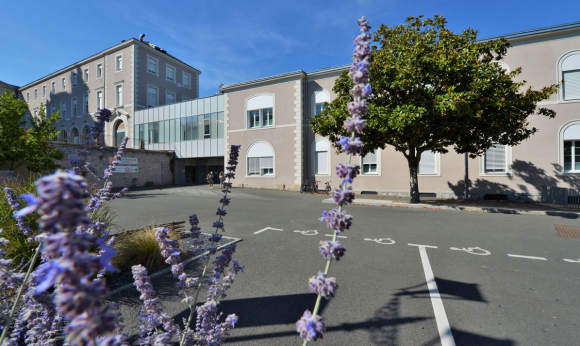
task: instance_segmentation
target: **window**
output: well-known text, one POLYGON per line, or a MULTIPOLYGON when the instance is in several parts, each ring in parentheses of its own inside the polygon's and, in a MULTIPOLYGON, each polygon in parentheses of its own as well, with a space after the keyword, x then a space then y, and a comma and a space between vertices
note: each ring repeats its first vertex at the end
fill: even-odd
POLYGON ((66 130, 62 130, 61 133, 61 137, 63 142, 68 142, 68 135, 66 130))
POLYGON ((89 112, 89 98, 88 94, 85 94, 83 97, 83 114, 88 114, 89 112))
POLYGON ((101 91, 97 91, 97 96, 96 100, 97 106, 99 110, 103 108, 103 92, 101 91))
POLYGON ((72 143, 77 144, 79 144, 79 134, 78 129, 74 128, 71 131, 71 137, 73 141, 72 142, 72 143))
POLYGON ((52 82, 51 85, 51 92, 53 95, 56 91, 56 82, 52 82))
POLYGON ((124 123, 121 121, 120 121, 116 124, 114 137, 115 141, 114 145, 117 147, 119 147, 121 145, 122 141, 125 136, 125 132, 126 128, 124 123))
POLYGON ((38 90, 36 89, 34 89, 34 100, 37 101, 38 99, 38 90))
POLYGON ((71 112, 72 110, 72 115, 70 116, 75 117, 77 116, 77 100, 78 99, 74 98, 72 100, 72 107, 71 112))
POLYGON ((328 102, 329 102, 329 98, 327 93, 322 90, 320 90, 315 92, 313 96, 314 100, 313 99, 314 107, 314 115, 318 115, 319 114, 325 109, 328 102))
POLYGON ((484 153, 484 173, 507 173, 507 146, 499 144, 495 144, 484 153))
POLYGON ((150 86, 147 86, 147 106, 150 107, 154 107, 158 106, 158 89, 154 87, 150 86))
POLYGON ((103 69, 103 65, 100 63, 98 65, 97 63, 96 73, 96 77, 97 79, 102 78, 103 69))
POLYGON ((122 106, 122 85, 117 85, 115 89, 116 91, 116 106, 122 106))
POLYGON ((206 114, 205 116, 204 114, 204 138, 209 138, 211 137, 211 133, 210 131, 211 127, 210 124, 211 116, 210 114, 206 114))
POLYGON ((30 99, 29 95, 29 92, 27 92, 26 95, 26 101, 29 102, 29 97, 30 99))
POLYGON ((175 94, 170 92, 166 92, 166 104, 170 104, 175 103, 176 98, 175 94))
POLYGON ((116 71, 121 71, 122 69, 122 55, 118 55, 120 56, 116 56, 115 63, 115 67, 116 71))
POLYGON ((87 68, 88 69, 84 69, 83 79, 85 83, 88 83, 89 79, 89 69, 87 68))
POLYGON ((51 112, 51 116, 54 114, 52 113, 56 113, 56 104, 52 104, 51 112))
POLYGON ((72 78, 72 87, 76 87, 77 85, 77 74, 78 73, 74 72, 72 74, 71 80, 72 78))
POLYGON ((315 144, 314 167, 315 174, 320 175, 329 175, 329 158, 328 143, 324 140, 318 140, 315 144))
POLYGON ((418 174, 423 175, 433 175, 437 174, 436 157, 436 153, 435 153, 431 151, 426 151, 421 154, 421 158, 419 164, 418 170, 418 174))
POLYGON ((148 72, 153 74, 158 75, 158 60, 152 57, 148 57, 148 61, 147 66, 148 72))
POLYGON ((60 113, 61 119, 66 119, 66 101, 62 101, 61 104, 61 108, 60 113))
POLYGON ((567 127, 564 131, 563 138, 563 162, 564 172, 580 172, 580 123, 577 123, 567 127))
POLYGON ((265 142, 255 142, 249 149, 247 155, 247 176, 274 176, 274 167, 273 158, 274 156, 272 148, 265 142))
POLYGON ((580 99, 580 54, 574 54, 565 58, 562 63, 562 78, 564 81, 562 89, 563 91, 563 100, 569 100, 580 99))
POLYGON ((175 82, 175 68, 169 65, 166 65, 166 80, 173 82, 175 82))
POLYGON ((182 81, 183 87, 190 89, 191 89, 191 75, 187 73, 183 72, 182 73, 182 81))
POLYGON ((43 85, 42 90, 42 98, 46 98, 46 85, 43 85))
POLYGON ((61 89, 62 91, 66 90, 66 78, 64 77, 62 78, 61 79, 61 89))
POLYGON ((246 101, 247 116, 247 120, 248 128, 254 128, 266 126, 273 126, 273 115, 274 97, 271 95, 259 95, 251 98, 246 101))
POLYGON ((34 110, 34 118, 36 119, 38 116, 38 111, 36 110, 34 110))
POLYGON ((372 153, 368 153, 365 157, 362 158, 362 174, 376 174, 378 173, 377 168, 378 164, 377 163, 377 153, 376 151, 372 153))

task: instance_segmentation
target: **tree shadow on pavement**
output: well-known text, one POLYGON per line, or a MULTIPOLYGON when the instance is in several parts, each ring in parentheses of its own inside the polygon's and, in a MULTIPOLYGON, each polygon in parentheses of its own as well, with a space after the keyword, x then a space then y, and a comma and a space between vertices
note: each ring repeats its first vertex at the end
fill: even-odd
MULTIPOLYGON (((451 328, 454 339, 457 346, 513 346, 517 344, 513 340, 505 339, 498 339, 490 337, 468 332, 456 329, 451 328)), ((431 346, 440 345, 440 337, 436 337, 421 345, 422 346, 431 346)))
MULTIPOLYGON (((478 302, 487 303, 479 289, 478 284, 467 283, 437 278, 435 278, 440 295, 445 299, 449 299, 464 300, 478 302)), ((401 289, 401 292, 395 294, 395 296, 410 296, 414 298, 430 298, 430 295, 425 283, 401 289)))

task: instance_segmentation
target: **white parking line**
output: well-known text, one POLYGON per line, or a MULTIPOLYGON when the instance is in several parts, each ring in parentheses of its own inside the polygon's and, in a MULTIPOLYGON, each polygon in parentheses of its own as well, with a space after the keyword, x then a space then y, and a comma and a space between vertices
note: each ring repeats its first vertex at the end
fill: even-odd
POLYGON ((529 256, 519 255, 509 254, 507 255, 511 257, 522 258, 530 259, 541 260, 546 260, 548 259, 541 257, 529 256))
POLYGON ((420 254, 426 279, 428 288, 430 295, 438 329, 440 336, 442 346, 456 346, 454 340, 440 295, 428 257, 426 252, 426 248, 438 248, 435 246, 422 245, 412 244, 407 244, 410 246, 415 246, 419 247, 420 254))

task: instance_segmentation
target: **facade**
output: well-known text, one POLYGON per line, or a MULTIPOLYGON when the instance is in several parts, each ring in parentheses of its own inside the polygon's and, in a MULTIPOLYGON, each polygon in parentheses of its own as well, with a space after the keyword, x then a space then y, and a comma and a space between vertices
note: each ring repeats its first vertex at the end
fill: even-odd
POLYGON ((174 182, 178 184, 199 183, 204 183, 209 172, 214 172, 214 180, 217 184, 219 172, 224 171, 224 122, 223 95, 219 95, 147 109, 135 112, 134 131, 134 146, 149 150, 170 150, 174 152, 173 172, 174 182))
POLYGON ((2 81, 0 81, 0 95, 4 95, 6 89, 10 92, 16 94, 18 90, 18 87, 14 85, 11 85, 2 81))
MULTIPOLYGON (((512 44, 502 65, 508 72, 520 66, 524 70, 518 77, 537 89, 566 80, 550 100, 543 102, 538 106, 552 108, 558 113, 555 119, 532 115, 528 118, 531 126, 538 128, 539 132, 516 147, 497 146, 488 150, 482 157, 469 160, 471 198, 483 198, 499 195, 515 200, 539 199, 541 186, 556 186, 580 189, 580 22, 502 36, 512 44)), ((220 91, 224 94, 225 146, 241 143, 242 149, 236 182, 248 187, 298 189, 303 179, 328 181, 336 187, 340 181, 333 168, 340 162, 346 162, 346 155, 337 155, 327 139, 314 134, 309 128, 308 118, 322 110, 325 102, 329 102, 337 96, 331 91, 335 80, 342 71, 349 69, 349 65, 309 72, 299 71, 223 86, 220 91)), ((409 174, 406 158, 389 146, 359 160, 362 174, 353 187, 357 192, 390 196, 409 196, 409 174)), ((462 196, 464 185, 464 156, 451 152, 447 154, 423 153, 419 169, 419 187, 422 195, 450 198, 462 196)))
MULTIPOLYGON (((56 140, 69 143, 82 143, 88 130, 87 126, 93 123, 92 117, 99 108, 107 108, 113 110, 113 118, 105 129, 104 146, 118 146, 124 136, 134 137, 134 112, 140 109, 174 103, 199 97, 199 79, 200 71, 184 63, 153 44, 142 40, 132 38, 62 69, 19 88, 19 96, 29 103, 29 116, 37 115, 42 103, 49 113, 60 111, 61 118, 56 126, 61 132, 56 140)), ((128 147, 132 148, 132 140, 128 147)))

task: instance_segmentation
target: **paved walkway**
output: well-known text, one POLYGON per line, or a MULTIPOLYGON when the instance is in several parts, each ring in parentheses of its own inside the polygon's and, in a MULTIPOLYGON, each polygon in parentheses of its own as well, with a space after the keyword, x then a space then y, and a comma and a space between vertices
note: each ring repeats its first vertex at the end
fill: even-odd
MULTIPOLYGON (((363 198, 357 197, 353 203, 357 205, 363 205, 389 207, 421 209, 449 210, 491 213, 497 213, 527 215, 536 215, 561 216, 575 219, 580 217, 580 209, 568 209, 555 207, 551 205, 540 203, 526 203, 494 201, 432 200, 424 200, 417 204, 412 204, 408 202, 408 198, 398 198, 386 199, 378 197, 368 198, 363 198)), ((322 203, 335 203, 330 199, 325 199, 322 203)))

